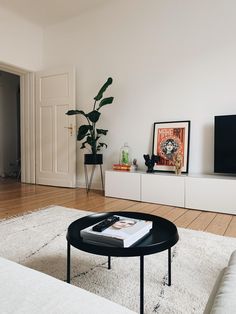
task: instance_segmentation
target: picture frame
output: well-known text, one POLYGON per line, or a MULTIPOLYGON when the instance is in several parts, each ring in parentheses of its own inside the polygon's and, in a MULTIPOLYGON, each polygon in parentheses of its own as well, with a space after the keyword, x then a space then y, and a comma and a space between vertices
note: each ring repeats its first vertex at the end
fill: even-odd
POLYGON ((154 166, 154 171, 160 171, 171 172, 175 171, 175 164, 176 156, 180 156, 182 165, 181 170, 182 173, 188 173, 189 161, 189 154, 190 132, 190 120, 180 121, 158 122, 154 122, 153 135, 153 145, 152 154, 159 156, 159 160, 154 166))

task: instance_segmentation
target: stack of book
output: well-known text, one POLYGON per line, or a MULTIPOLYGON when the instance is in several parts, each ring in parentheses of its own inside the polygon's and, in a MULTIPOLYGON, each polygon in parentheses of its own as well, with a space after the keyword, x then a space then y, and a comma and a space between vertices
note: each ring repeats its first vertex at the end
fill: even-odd
POLYGON ((152 227, 152 221, 141 220, 137 219, 120 216, 116 216, 119 220, 115 222, 110 226, 104 230, 99 232, 92 230, 97 224, 91 226, 84 229, 79 232, 81 236, 85 242, 97 245, 104 245, 122 247, 129 247, 142 239, 149 234, 152 227))
POLYGON ((113 170, 129 171, 130 171, 130 169, 131 165, 121 164, 113 164, 113 170))

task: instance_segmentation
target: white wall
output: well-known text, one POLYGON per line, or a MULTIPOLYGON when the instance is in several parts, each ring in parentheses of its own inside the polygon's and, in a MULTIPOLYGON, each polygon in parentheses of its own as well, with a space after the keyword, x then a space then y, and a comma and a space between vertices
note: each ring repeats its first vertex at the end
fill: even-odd
MULTIPOLYGON (((118 161, 120 148, 126 140, 133 149, 133 156, 137 158, 140 165, 144 166, 142 154, 151 152, 153 123, 158 121, 191 120, 190 173, 213 172, 213 115, 236 113, 236 21, 235 17, 236 5, 235 0, 119 0, 97 10, 66 22, 46 28, 44 40, 44 67, 54 67, 64 64, 75 64, 77 69, 77 98, 78 108, 90 110, 93 98, 101 85, 110 75, 115 81, 108 94, 116 97, 113 105, 104 108, 102 117, 101 126, 109 129, 109 134, 104 140, 109 147, 104 153, 107 168, 118 161)), ((78 160, 79 180, 83 182, 82 157, 84 151, 78 150, 79 156, 78 160)))
POLYGON ((7 175, 12 173, 16 169, 18 154, 18 132, 17 128, 18 124, 17 115, 17 94, 19 86, 20 81, 18 76, 4 72, 0 72, 0 153, 0 176, 4 174, 7 175))
POLYGON ((39 27, 4 9, 0 8, 0 36, 1 40, 0 57, 0 62, 15 66, 24 69, 31 71, 39 70, 42 65, 42 56, 43 34, 43 30, 39 27))

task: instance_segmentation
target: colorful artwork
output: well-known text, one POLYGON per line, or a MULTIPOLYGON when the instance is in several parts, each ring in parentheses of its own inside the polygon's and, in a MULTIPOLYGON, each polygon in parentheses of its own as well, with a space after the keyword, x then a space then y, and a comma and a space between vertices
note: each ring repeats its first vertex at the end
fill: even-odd
POLYGON ((160 157, 159 161, 154 168, 155 170, 164 171, 174 171, 174 163, 177 156, 178 158, 182 157, 182 161, 183 167, 182 172, 187 172, 188 168, 188 149, 189 139, 190 121, 184 121, 182 122, 162 122, 154 124, 154 135, 153 150, 153 154, 157 155, 160 157))

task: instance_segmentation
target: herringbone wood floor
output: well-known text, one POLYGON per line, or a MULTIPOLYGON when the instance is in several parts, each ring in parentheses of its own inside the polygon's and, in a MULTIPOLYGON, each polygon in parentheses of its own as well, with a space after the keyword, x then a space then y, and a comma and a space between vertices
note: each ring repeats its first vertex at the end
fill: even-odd
POLYGON ((57 205, 89 211, 95 211, 99 212, 116 210, 127 211, 138 211, 150 213, 166 218, 172 221, 179 227, 201 230, 221 235, 236 237, 236 216, 211 212, 192 210, 156 204, 144 203, 133 201, 104 197, 101 191, 90 191, 88 195, 85 189, 73 189, 44 186, 37 185, 23 184, 10 179, 0 179, 0 218, 5 218, 52 205, 57 205))

